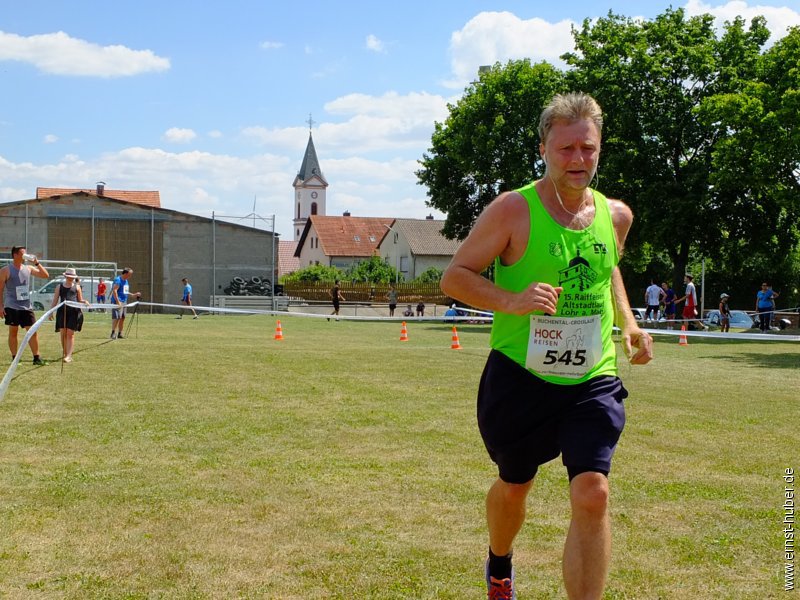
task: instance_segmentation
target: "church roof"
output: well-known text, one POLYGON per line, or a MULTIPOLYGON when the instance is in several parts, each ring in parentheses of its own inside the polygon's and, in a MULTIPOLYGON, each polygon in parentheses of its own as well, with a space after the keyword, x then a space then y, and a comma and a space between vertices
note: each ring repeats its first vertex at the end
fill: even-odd
POLYGON ((441 231, 444 225, 444 220, 422 219, 397 219, 392 227, 402 233, 408 243, 413 255, 418 256, 453 256, 462 242, 458 240, 452 240, 445 238, 441 231))
POLYGON ((106 188, 102 190, 102 193, 98 193, 98 189, 56 188, 36 187, 36 199, 42 199, 57 196, 65 196, 81 192, 108 198, 157 208, 161 208, 160 197, 160 191, 111 190, 106 188))
POLYGON ((319 178, 323 184, 328 185, 321 170, 315 149, 311 132, 309 132, 309 139, 301 166, 297 178, 300 182, 304 182, 314 177, 319 178))
POLYGON ((326 256, 369 257, 373 255, 394 221, 394 218, 312 215, 307 222, 294 255, 299 257, 300 253, 310 231, 313 226, 320 243, 321 249, 326 256))

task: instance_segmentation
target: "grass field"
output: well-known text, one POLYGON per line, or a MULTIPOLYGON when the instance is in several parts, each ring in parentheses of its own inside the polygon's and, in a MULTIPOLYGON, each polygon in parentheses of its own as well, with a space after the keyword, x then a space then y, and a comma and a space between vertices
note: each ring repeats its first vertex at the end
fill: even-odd
MULTIPOLYGON (((487 545, 482 502, 496 472, 484 452, 475 422, 475 393, 489 342, 488 326, 460 325, 461 351, 450 350, 451 328, 443 324, 409 322, 409 343, 399 343, 400 324, 282 318, 284 341, 274 341, 275 319, 261 315, 176 320, 168 315, 141 315, 125 340, 108 341, 108 318, 93 313, 77 338, 74 364, 32 368, 28 350, 0 410, 0 598, 61 598, 478 599, 486 596, 481 572, 487 545)), ((606 599, 758 599, 794 597, 783 591, 783 471, 799 467, 800 343, 728 342, 691 338, 686 347, 670 336, 656 342, 657 359, 647 367, 620 367, 628 391, 628 421, 611 474, 614 552, 606 599)), ((557 460, 541 470, 530 499, 528 520, 514 548, 520 600, 565 597, 560 574, 561 549, 568 521, 567 478, 557 460)), ((40 335, 45 359, 57 359, 61 349, 50 323, 40 335)))

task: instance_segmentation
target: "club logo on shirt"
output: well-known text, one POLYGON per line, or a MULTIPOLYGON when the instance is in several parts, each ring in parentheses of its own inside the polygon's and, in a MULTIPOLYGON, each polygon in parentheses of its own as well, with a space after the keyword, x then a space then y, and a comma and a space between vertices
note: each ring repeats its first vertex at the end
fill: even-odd
POLYGON ((552 256, 558 257, 562 256, 563 252, 563 245, 559 242, 551 242, 549 245, 549 251, 552 256))
POLYGON ((580 256, 580 251, 577 256, 571 260, 568 267, 559 271, 559 286, 564 288, 564 292, 577 291, 581 292, 589 288, 597 280, 597 273, 592 269, 587 261, 580 256))

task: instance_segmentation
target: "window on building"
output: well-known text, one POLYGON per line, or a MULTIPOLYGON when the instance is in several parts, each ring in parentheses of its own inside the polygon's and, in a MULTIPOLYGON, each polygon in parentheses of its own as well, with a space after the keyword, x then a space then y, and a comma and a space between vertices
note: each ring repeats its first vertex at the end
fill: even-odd
POLYGON ((408 257, 406 256, 401 256, 400 259, 400 270, 403 274, 408 272, 408 257))
POLYGON ((369 237, 369 241, 373 243, 376 242, 376 237, 374 235, 370 235, 369 237))
POLYGON ((361 241, 359 235, 354 235, 353 237, 354 241, 359 242, 361 241))
POLYGON ((317 204, 316 202, 312 202, 311 207, 311 215, 317 215, 317 211, 318 209, 317 204))
POLYGON ((297 206, 297 218, 300 219, 301 217, 300 215, 301 207, 300 203, 298 203, 297 206))

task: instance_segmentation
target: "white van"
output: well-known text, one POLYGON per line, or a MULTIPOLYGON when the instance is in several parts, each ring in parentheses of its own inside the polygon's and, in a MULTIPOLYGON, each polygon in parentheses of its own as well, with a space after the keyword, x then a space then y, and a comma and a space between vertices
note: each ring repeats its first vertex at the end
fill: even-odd
MULTIPOLYGON (((49 281, 43 286, 37 290, 31 291, 30 296, 33 308, 35 310, 41 311, 49 309, 52 303, 56 287, 66 279, 60 277, 49 281)), ((96 302, 97 289, 99 282, 99 278, 92 279, 85 277, 79 281, 84 299, 92 303, 96 302)), ((107 301, 111 286, 110 281, 106 281, 107 289, 107 301)))

